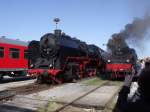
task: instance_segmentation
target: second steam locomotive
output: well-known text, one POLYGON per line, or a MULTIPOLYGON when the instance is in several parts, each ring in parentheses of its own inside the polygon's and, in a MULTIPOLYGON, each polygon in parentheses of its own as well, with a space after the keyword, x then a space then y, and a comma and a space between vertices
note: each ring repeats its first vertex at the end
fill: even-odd
POLYGON ((111 79, 124 78, 126 74, 131 74, 133 69, 136 71, 137 71, 136 67, 137 57, 136 53, 134 49, 130 48, 127 46, 124 47, 120 45, 116 45, 116 47, 115 47, 111 50, 111 54, 110 54, 108 58, 107 56, 107 60, 105 68, 105 74, 108 79, 111 79))
POLYGON ((97 73, 103 65, 102 58, 101 56, 99 47, 98 47, 94 45, 87 45, 86 43, 79 40, 75 38, 71 38, 71 37, 61 32, 62 31, 57 29, 52 33, 48 33, 41 37, 40 41, 32 41, 30 42, 28 47, 29 53, 29 73, 30 75, 34 75, 36 74, 38 80, 37 81, 41 83, 47 81, 51 83, 63 83, 61 82, 76 80, 84 77, 93 76, 97 74, 97 73))

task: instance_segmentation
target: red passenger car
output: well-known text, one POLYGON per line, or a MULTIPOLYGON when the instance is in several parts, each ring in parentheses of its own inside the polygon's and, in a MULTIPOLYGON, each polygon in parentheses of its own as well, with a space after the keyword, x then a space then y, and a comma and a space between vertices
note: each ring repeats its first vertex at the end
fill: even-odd
POLYGON ((3 37, 1 37, 0 40, 0 79, 4 78, 2 77, 6 75, 7 75, 12 77, 17 76, 23 75, 27 69, 28 68, 27 51, 27 42, 25 42, 18 40, 14 40, 3 37))

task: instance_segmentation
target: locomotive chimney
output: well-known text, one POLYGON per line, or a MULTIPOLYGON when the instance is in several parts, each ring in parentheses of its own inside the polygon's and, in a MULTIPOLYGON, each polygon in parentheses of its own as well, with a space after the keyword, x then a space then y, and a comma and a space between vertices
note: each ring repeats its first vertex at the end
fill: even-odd
POLYGON ((61 30, 60 29, 56 29, 55 31, 54 29, 54 33, 57 37, 61 36, 61 30))
POLYGON ((60 21, 60 19, 59 18, 55 18, 53 21, 55 22, 56 26, 56 29, 54 31, 55 36, 57 37, 61 36, 61 30, 59 29, 57 29, 57 26, 60 21))

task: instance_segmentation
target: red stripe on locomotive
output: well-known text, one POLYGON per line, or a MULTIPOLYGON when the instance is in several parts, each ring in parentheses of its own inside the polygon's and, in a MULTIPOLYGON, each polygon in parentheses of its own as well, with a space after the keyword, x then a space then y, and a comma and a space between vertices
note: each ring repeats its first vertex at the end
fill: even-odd
POLYGON ((128 71, 132 70, 132 64, 118 63, 114 63, 112 64, 111 62, 110 64, 106 64, 106 69, 109 71, 128 71))

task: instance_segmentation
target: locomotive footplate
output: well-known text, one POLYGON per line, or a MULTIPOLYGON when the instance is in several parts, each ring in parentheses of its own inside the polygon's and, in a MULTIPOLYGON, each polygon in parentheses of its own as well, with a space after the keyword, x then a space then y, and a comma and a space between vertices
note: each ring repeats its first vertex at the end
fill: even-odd
POLYGON ((42 83, 46 81, 46 82, 55 83, 61 84, 62 82, 61 78, 60 80, 58 73, 59 75, 62 71, 63 70, 49 69, 30 69, 28 72, 28 74, 34 77, 37 77, 37 81, 38 83, 42 83))

